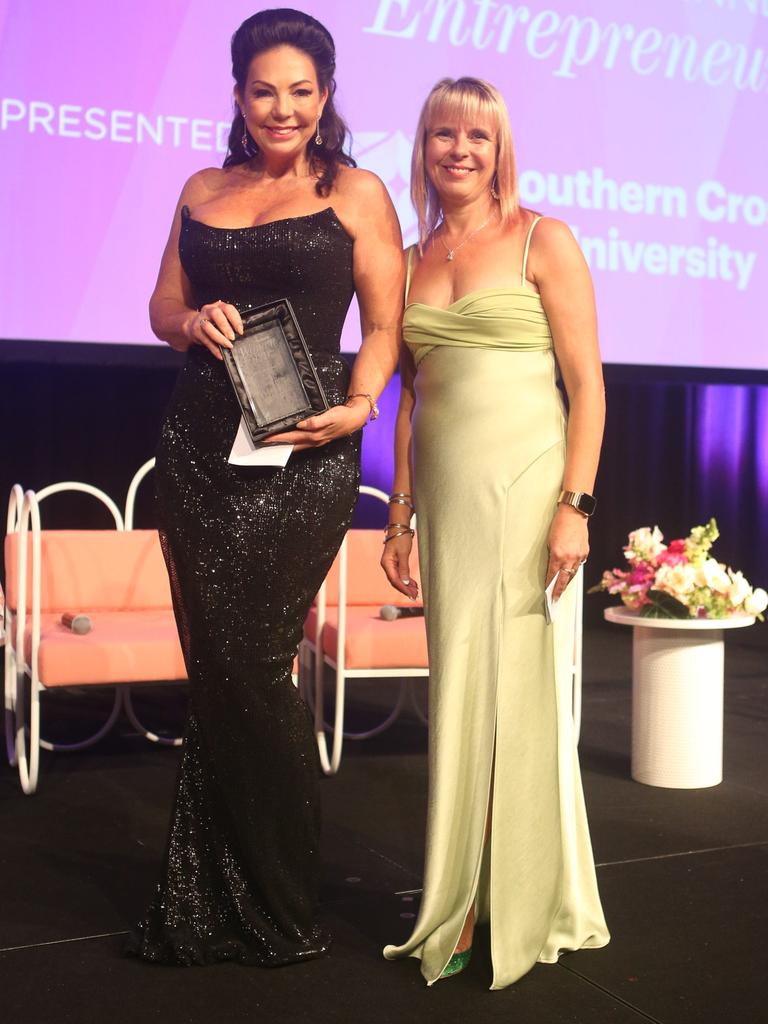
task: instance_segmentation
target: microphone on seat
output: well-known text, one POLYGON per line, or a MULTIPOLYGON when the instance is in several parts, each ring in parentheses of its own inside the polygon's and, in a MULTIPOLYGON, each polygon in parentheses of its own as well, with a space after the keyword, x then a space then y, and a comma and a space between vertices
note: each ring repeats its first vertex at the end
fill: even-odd
POLYGON ((61 614, 61 623, 75 634, 83 635, 89 633, 92 627, 92 623, 90 618, 87 614, 79 613, 74 614, 69 612, 61 614))
POLYGON ((394 621, 400 618, 420 617, 424 616, 424 607, 399 607, 392 605, 386 605, 381 607, 380 612, 380 618, 387 621, 394 621))

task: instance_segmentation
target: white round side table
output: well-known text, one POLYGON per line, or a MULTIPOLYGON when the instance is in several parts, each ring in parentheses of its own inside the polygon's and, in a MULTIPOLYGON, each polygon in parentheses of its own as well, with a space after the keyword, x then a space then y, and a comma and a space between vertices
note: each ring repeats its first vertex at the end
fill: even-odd
POLYGON ((638 612, 622 606, 605 609, 604 616, 608 622, 633 627, 632 714, 632 778, 639 782, 660 787, 689 789, 715 786, 722 781, 724 647, 723 630, 753 625, 755 617, 745 615, 721 619, 652 619, 640 617, 638 612))

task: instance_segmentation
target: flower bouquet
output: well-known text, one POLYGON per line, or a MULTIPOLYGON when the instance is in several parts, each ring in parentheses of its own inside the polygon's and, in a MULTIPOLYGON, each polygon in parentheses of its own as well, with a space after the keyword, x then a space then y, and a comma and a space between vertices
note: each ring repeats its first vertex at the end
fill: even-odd
POLYGON ((658 527, 645 527, 631 532, 623 552, 629 565, 627 570, 617 568, 605 571, 600 582, 588 592, 606 591, 619 595, 626 606, 639 612, 641 617, 684 619, 693 617, 718 619, 740 614, 754 616, 763 621, 763 612, 768 605, 768 595, 764 589, 752 587, 741 572, 735 572, 709 555, 710 549, 720 534, 714 517, 707 525, 694 527, 687 538, 673 540, 667 545, 658 527))

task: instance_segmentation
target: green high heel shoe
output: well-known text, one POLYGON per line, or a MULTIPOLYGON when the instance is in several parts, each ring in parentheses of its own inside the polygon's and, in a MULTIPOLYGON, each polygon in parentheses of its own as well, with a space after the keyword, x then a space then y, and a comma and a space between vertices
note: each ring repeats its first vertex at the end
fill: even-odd
POLYGON ((441 978, 446 978, 458 973, 468 966, 472 953, 472 946, 463 951, 454 953, 451 957, 448 963, 440 975, 441 978))

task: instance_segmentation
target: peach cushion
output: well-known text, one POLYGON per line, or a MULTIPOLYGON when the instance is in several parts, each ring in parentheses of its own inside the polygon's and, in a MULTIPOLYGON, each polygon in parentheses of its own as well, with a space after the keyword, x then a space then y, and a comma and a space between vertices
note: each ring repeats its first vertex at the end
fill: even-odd
MULTIPOLYGON (((77 685, 152 682, 168 680, 185 680, 187 676, 173 612, 159 610, 129 612, 101 612, 91 616, 92 630, 84 635, 78 635, 61 625, 59 613, 41 614, 40 645, 38 655, 40 681, 47 687, 77 685)), ((26 622, 24 645, 25 660, 28 666, 31 656, 31 621, 26 622)), ((292 673, 298 673, 298 659, 294 658, 292 673)), ((15 641, 16 618, 12 622, 12 636, 15 641)))
MULTIPOLYGON (((347 669, 378 668, 426 668, 428 664, 425 626, 423 617, 400 619, 390 623, 379 617, 380 605, 348 606, 347 611, 345 654, 345 665, 347 669)), ((335 660, 337 652, 338 632, 338 613, 336 607, 329 606, 323 631, 323 652, 335 660)), ((317 628, 317 611, 313 607, 305 623, 304 636, 314 642, 317 628)))
MULTIPOLYGON (((412 600, 398 592, 390 585, 380 565, 383 530, 352 529, 347 534, 348 558, 347 605, 381 605, 410 606, 412 600)), ((339 557, 338 554, 326 578, 326 600, 329 605, 338 605, 338 571, 339 557)), ((408 568, 415 578, 419 580, 419 570, 417 549, 414 542, 408 568)))
MULTIPOLYGON (((130 682, 146 682, 187 679, 186 672, 173 613, 166 610, 142 610, 126 612, 98 612, 90 615, 93 629, 85 635, 77 635, 60 623, 60 614, 54 613, 41 614, 41 631, 39 651, 39 677, 45 687, 130 682)), ((25 659, 28 665, 31 657, 31 623, 28 616, 25 631, 25 659)))
MULTIPOLYGON (((171 596, 167 573, 159 542, 157 531, 77 530, 70 531, 42 530, 41 535, 41 612, 62 610, 80 612, 171 609, 171 596)), ((18 584, 16 568, 18 534, 10 534, 5 539, 6 590, 9 607, 16 610, 18 598, 18 584)), ((27 607, 31 609, 31 538, 28 559, 27 607)))

